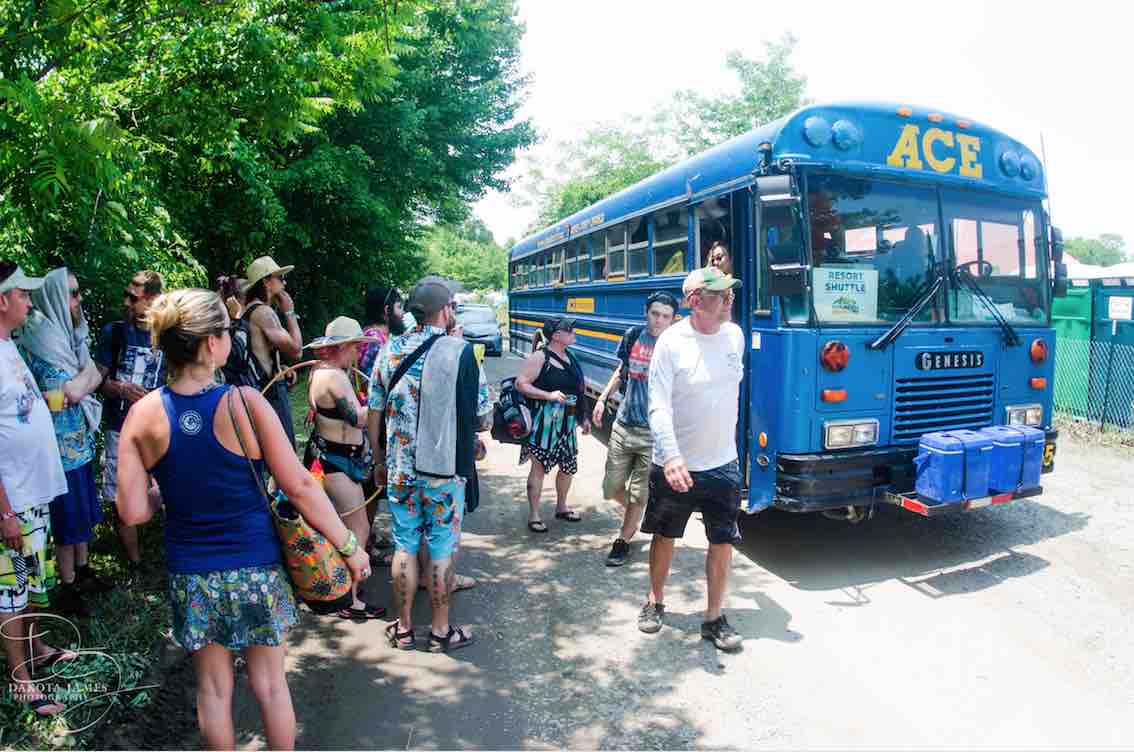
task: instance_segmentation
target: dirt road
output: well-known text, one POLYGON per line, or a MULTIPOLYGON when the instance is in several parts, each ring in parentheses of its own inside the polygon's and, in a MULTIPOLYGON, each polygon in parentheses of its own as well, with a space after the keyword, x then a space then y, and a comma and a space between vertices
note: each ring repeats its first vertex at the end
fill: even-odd
MULTIPOLYGON (((482 467, 482 508, 468 517, 460 570, 481 580, 478 588, 455 595, 454 619, 474 626, 481 643, 448 656, 393 651, 381 637, 382 623, 355 624, 306 615, 293 636, 288 675, 301 727, 301 748, 686 748, 818 746, 1047 747, 1134 747, 1134 505, 1130 488, 1134 460, 1108 451, 1063 444, 1043 497, 930 521, 892 509, 857 527, 812 516, 767 514, 745 520, 725 612, 747 641, 741 654, 723 656, 698 637, 704 598, 704 534, 694 518, 675 556, 665 629, 653 637, 636 631, 636 616, 647 589, 646 537, 637 537, 631 562, 619 570, 602 566, 621 512, 599 492, 606 448, 585 437, 570 502, 585 515, 583 523, 555 523, 547 536, 525 531, 524 470, 516 466, 517 448, 493 445, 482 467)), ((259 719, 245 686, 236 716, 242 745, 262 747, 259 719)), ((378 569, 371 597, 389 604, 388 575, 378 569)), ((492 380, 515 370, 518 360, 489 359, 492 380)), ((415 608, 422 637, 429 621, 424 593, 415 608)), ((551 519, 552 487, 548 483, 545 519, 551 519)))

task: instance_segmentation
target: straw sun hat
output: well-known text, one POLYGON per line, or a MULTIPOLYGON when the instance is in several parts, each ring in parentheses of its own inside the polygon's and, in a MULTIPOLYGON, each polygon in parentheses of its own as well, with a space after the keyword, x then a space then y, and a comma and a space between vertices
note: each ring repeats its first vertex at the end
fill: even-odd
POLYGON ((365 336, 361 326, 356 320, 345 316, 340 316, 331 321, 325 328, 325 336, 317 338, 308 343, 305 347, 311 349, 315 349, 358 342, 364 342, 375 343, 379 341, 376 337, 365 336))

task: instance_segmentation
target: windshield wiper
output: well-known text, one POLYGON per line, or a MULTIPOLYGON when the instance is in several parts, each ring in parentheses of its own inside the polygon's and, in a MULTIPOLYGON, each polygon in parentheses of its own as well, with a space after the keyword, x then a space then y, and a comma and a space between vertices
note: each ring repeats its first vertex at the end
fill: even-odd
POLYGON ((1019 345, 1020 341, 1018 334, 996 306, 995 302, 981 289, 968 269, 963 267, 954 268, 954 277, 969 288, 975 298, 981 301, 992 314, 994 319, 1002 330, 1006 346, 1013 347, 1019 345))
POLYGON ((875 350, 883 349, 897 338, 916 318, 930 301, 934 299, 943 284, 945 277, 941 270, 937 267, 934 279, 926 291, 921 295, 904 315, 886 332, 874 341, 868 344, 868 349, 875 350))

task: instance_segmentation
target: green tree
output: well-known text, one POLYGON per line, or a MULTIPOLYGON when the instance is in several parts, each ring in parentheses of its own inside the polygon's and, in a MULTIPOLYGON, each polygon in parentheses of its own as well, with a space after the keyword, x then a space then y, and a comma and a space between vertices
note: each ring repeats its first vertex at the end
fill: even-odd
POLYGON ((424 244, 429 272, 457 280, 468 290, 501 290, 506 286, 507 251, 489 238, 484 239, 482 234, 475 237, 469 237, 467 224, 462 226, 441 226, 433 228, 426 234, 424 244))
POLYGON ((1102 266, 1111 266, 1128 260, 1124 240, 1121 235, 1112 233, 1103 233, 1096 238, 1076 237, 1065 240, 1065 251, 1083 264, 1102 266))
POLYGON ((677 91, 653 119, 629 118, 621 123, 597 124, 576 140, 558 144, 546 151, 555 155, 551 158, 529 158, 517 201, 537 208, 537 216, 529 230, 547 226, 679 161, 712 146, 786 114, 805 104, 806 79, 795 71, 790 61, 797 40, 791 35, 767 44, 765 61, 751 59, 736 51, 728 53, 726 67, 737 76, 739 88, 736 92, 709 97, 693 91, 677 91))

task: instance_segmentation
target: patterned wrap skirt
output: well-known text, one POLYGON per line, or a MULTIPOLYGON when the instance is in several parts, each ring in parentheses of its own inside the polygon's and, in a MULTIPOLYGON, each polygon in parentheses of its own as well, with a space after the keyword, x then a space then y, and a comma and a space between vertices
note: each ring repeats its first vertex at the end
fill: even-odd
POLYGON ((533 455, 542 465, 546 474, 557 465, 564 474, 576 475, 578 447, 577 442, 575 408, 558 402, 540 401, 538 409, 534 411, 532 429, 528 439, 528 443, 521 446, 519 463, 523 464, 533 455))

